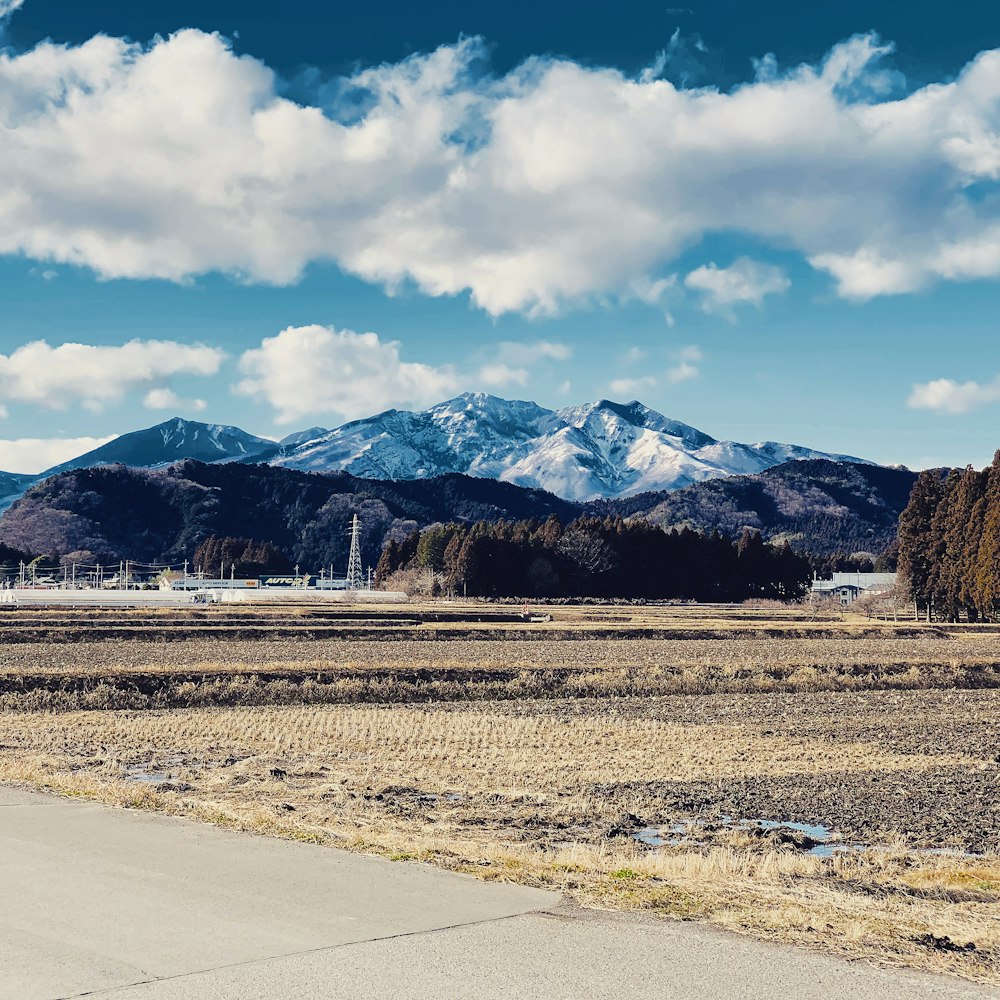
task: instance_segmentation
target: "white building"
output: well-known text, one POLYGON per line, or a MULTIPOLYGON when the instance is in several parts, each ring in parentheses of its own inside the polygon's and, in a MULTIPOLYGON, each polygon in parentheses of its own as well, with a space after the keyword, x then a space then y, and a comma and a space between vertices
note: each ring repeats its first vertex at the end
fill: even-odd
POLYGON ((812 592, 821 596, 832 597, 845 606, 852 604, 858 597, 865 593, 880 593, 890 589, 896 585, 897 579, 896 573, 835 572, 829 580, 813 579, 812 592))

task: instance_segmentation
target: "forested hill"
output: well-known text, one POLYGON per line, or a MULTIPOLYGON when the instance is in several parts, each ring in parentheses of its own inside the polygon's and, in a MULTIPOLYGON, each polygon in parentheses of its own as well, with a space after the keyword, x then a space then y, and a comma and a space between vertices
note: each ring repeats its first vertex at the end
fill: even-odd
POLYGON ((735 540, 746 526, 759 529, 765 539, 788 539, 794 548, 817 555, 864 550, 880 553, 895 540, 897 520, 916 476, 909 471, 826 461, 794 461, 757 475, 733 477, 695 485, 674 493, 650 493, 627 499, 578 504, 548 493, 494 480, 451 474, 424 480, 390 481, 357 478, 347 473, 312 473, 263 465, 207 464, 188 459, 167 468, 151 470, 116 465, 62 472, 31 489, 0 518, 0 542, 29 553, 60 554, 80 553, 79 561, 128 559, 177 562, 191 557, 197 545, 209 536, 232 536, 270 542, 303 566, 344 565, 348 545, 347 526, 353 513, 361 515, 366 562, 375 562, 387 538, 402 539, 415 528, 449 521, 543 520, 553 514, 566 523, 582 514, 639 517, 665 527, 686 525, 707 532, 717 529, 735 540))
POLYGON ((542 491, 454 474, 426 480, 389 482, 357 478, 346 473, 309 473, 263 465, 205 464, 188 459, 164 469, 148 470, 116 465, 70 471, 56 475, 29 490, 0 518, 0 542, 29 553, 80 553, 80 559, 159 561, 177 562, 191 557, 197 545, 209 536, 237 536, 272 542, 302 566, 345 565, 349 545, 348 526, 353 512, 362 518, 364 559, 374 564, 387 537, 404 537, 418 527, 437 522, 454 521, 544 519, 553 514, 567 521, 579 514, 579 506, 542 491))
POLYGON ((736 539, 744 527, 757 528, 766 540, 788 540, 794 548, 818 555, 864 551, 880 554, 895 541, 899 516, 906 506, 917 474, 905 469, 823 460, 801 460, 786 463, 756 475, 731 477, 693 485, 673 493, 652 493, 590 506, 595 513, 601 510, 644 518, 665 528, 686 526, 703 531, 717 530, 736 539))

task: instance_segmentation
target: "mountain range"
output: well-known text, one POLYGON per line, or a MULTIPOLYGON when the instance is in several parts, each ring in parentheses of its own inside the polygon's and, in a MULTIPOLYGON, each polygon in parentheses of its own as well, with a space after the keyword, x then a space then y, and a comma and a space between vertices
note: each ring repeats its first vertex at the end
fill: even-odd
POLYGON ((161 469, 141 469, 120 465, 68 470, 35 485, 0 518, 0 546, 31 554, 59 552, 82 561, 129 559, 178 562, 191 558, 199 542, 212 535, 244 537, 276 544, 293 562, 315 570, 329 563, 344 571, 351 515, 360 515, 364 560, 374 563, 388 538, 401 540, 416 528, 447 521, 544 519, 553 515, 565 523, 581 515, 641 518, 666 527, 717 530, 736 538, 745 527, 757 528, 766 539, 790 541, 794 548, 819 556, 856 551, 882 552, 895 541, 897 521, 916 476, 908 470, 821 460, 791 461, 762 473, 697 483, 671 493, 660 492, 580 503, 505 482, 451 473, 426 479, 390 481, 357 477, 345 472, 311 473, 260 464, 232 462, 208 464, 188 459, 161 469))
POLYGON ((262 463, 302 471, 345 471, 358 478, 401 481, 425 479, 452 473, 497 480, 544 491, 572 501, 627 497, 653 491, 672 491, 707 480, 757 473, 791 460, 826 459, 859 463, 864 460, 776 442, 749 444, 718 440, 693 427, 667 417, 634 400, 625 404, 605 400, 552 411, 532 402, 507 400, 483 393, 467 393, 422 411, 391 410, 332 429, 314 427, 288 435, 278 443, 236 428, 175 418, 150 428, 127 433, 90 452, 33 476, 0 472, 0 507, 7 506, 31 485, 61 472, 119 463, 138 468, 158 468, 185 458, 206 462, 262 463))

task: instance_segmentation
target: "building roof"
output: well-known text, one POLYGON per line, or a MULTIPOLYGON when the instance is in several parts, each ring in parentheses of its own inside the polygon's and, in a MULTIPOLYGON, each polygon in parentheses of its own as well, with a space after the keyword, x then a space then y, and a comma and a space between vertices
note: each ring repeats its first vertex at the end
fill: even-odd
POLYGON ((834 572, 831 583, 835 586, 852 585, 864 589, 869 589, 873 587, 890 587, 895 585, 897 581, 897 573, 878 573, 834 572))
POLYGON ((898 576, 894 573, 859 573, 841 572, 832 574, 832 579, 824 580, 814 580, 812 584, 812 591, 821 593, 846 588, 859 592, 870 590, 884 590, 895 586, 898 576))

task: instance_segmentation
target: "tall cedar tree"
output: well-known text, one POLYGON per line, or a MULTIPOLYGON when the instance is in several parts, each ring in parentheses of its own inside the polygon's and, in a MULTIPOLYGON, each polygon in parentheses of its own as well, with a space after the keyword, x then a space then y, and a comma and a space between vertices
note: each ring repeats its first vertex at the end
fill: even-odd
POLYGON ((1000 454, 998 450, 990 467, 980 473, 968 466, 964 471, 952 470, 943 479, 940 470, 921 473, 914 486, 909 503, 900 518, 899 535, 899 570, 914 601, 928 616, 955 621, 962 619, 996 621, 1000 615, 1000 454))
POLYGON ((976 603, 982 617, 993 620, 1000 609, 1000 450, 998 450, 988 473, 981 533, 978 549, 976 571, 976 603))
POLYGON ((920 473, 913 487, 909 502, 900 517, 898 533, 900 549, 899 562, 899 573, 906 582, 909 594, 917 606, 929 610, 931 601, 931 581, 934 565, 932 560, 936 543, 932 531, 932 524, 936 510, 943 497, 943 485, 940 472, 936 470, 926 470, 920 473))

